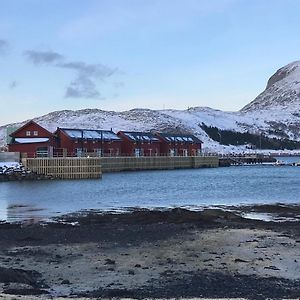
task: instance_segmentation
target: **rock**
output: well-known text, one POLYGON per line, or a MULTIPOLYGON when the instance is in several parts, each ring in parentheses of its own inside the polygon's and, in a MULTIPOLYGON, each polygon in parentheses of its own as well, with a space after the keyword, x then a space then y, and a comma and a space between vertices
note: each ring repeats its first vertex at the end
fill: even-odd
POLYGON ((237 258, 237 259, 234 260, 235 263, 239 263, 239 262, 243 263, 247 263, 250 262, 242 259, 237 258))
POLYGON ((31 288, 27 289, 23 288, 17 289, 19 288, 8 288, 3 290, 4 294, 17 295, 36 295, 49 294, 49 292, 48 291, 36 288, 31 288))
POLYGON ((105 264, 108 265, 115 265, 116 264, 115 260, 109 259, 110 258, 106 259, 105 264))
POLYGON ((61 283, 61 284, 68 285, 70 284, 70 281, 65 279, 66 280, 62 280, 61 283))
POLYGON ((280 269, 275 266, 267 266, 263 268, 266 269, 267 269, 279 271, 280 269))
POLYGON ((16 283, 22 283, 34 286, 37 284, 37 278, 41 278, 41 274, 35 271, 29 271, 21 269, 6 268, 0 267, 0 282, 5 283, 15 282, 16 283))

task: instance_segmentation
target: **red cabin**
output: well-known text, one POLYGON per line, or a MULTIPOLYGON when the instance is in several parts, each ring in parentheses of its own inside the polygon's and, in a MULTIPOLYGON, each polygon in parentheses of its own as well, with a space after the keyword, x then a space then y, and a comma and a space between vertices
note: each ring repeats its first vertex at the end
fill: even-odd
POLYGON ((201 154, 201 147, 202 143, 198 138, 193 135, 183 134, 156 133, 156 135, 159 139, 161 143, 161 151, 162 155, 173 156, 197 156, 201 154))
POLYGON ((116 134, 123 140, 122 145, 122 155, 129 156, 156 156, 160 155, 160 141, 156 136, 149 132, 134 132, 124 131, 120 131, 116 134))
POLYGON ((114 132, 102 130, 83 129, 57 128, 55 133, 57 137, 58 143, 58 147, 56 150, 56 154, 59 156, 79 156, 77 157, 86 156, 119 156, 121 152, 121 140, 114 132))
POLYGON ((23 156, 32 157, 48 157, 53 155, 53 150, 55 146, 56 142, 54 134, 50 132, 38 124, 31 120, 27 123, 15 131, 10 134, 12 139, 8 146, 8 152, 20 152, 23 156))

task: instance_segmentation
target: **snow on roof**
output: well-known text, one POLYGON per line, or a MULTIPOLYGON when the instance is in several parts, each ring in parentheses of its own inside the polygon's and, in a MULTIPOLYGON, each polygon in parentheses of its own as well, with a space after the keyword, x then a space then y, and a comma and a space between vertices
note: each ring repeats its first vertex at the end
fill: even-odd
POLYGON ((68 136, 74 139, 83 139, 102 140, 100 139, 107 140, 120 140, 120 139, 116 134, 111 131, 98 130, 78 129, 65 129, 61 128, 61 130, 65 132, 68 136))
POLYGON ((48 142, 49 140, 49 138, 15 138, 15 143, 25 144, 32 143, 41 143, 48 142))
POLYGON ((154 141, 158 141, 160 140, 151 133, 149 132, 126 132, 122 131, 123 134, 129 138, 134 141, 148 141, 146 142, 154 141))
POLYGON ((157 133, 161 136, 166 140, 169 142, 178 142, 185 143, 183 142, 192 143, 201 143, 201 142, 198 138, 193 135, 177 134, 159 133, 157 133))

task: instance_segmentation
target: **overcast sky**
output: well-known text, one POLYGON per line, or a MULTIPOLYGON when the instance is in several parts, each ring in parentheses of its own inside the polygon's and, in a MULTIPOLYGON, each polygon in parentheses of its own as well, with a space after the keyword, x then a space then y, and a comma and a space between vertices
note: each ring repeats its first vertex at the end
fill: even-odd
POLYGON ((23 120, 57 110, 68 109, 95 108, 107 110, 125 110, 138 107, 158 109, 169 108, 184 109, 194 106, 205 106, 225 110, 238 110, 256 97, 265 88, 267 80, 276 70, 290 62, 300 59, 300 0, 79 0, 0 0, 0 94, 1 114, 0 125, 23 120))

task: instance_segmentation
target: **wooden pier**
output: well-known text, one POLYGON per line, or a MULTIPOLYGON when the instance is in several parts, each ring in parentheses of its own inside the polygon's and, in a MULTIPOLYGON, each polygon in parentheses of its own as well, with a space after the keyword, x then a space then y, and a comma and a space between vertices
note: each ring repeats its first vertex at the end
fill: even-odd
POLYGON ((249 165, 267 163, 275 163, 276 159, 273 157, 267 155, 263 155, 253 154, 253 155, 233 156, 224 156, 219 158, 219 165, 221 166, 240 165, 249 165))
POLYGON ((23 158, 22 162, 25 167, 30 170, 37 173, 61 179, 84 179, 101 178, 103 172, 137 171, 135 170, 164 170, 177 169, 192 168, 215 167, 219 167, 219 160, 217 156, 189 156, 185 157, 181 156, 174 157, 164 156, 150 156, 146 157, 115 157, 71 158, 67 157, 63 158, 23 158))
POLYGON ((30 170, 35 172, 38 174, 48 175, 54 178, 63 179, 97 179, 102 177, 101 164, 101 158, 23 158, 22 161, 23 165, 30 170))
POLYGON ((142 170, 163 170, 178 169, 191 168, 214 167, 219 167, 219 160, 217 156, 177 156, 173 157, 167 156, 147 156, 143 157, 102 157, 102 173, 109 172, 127 171, 142 170))

